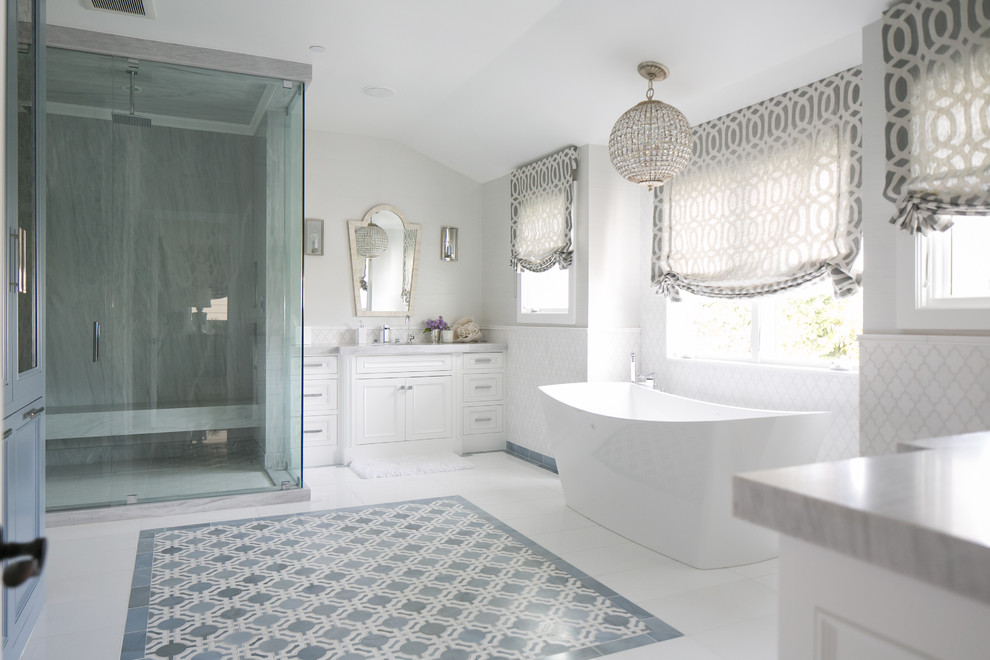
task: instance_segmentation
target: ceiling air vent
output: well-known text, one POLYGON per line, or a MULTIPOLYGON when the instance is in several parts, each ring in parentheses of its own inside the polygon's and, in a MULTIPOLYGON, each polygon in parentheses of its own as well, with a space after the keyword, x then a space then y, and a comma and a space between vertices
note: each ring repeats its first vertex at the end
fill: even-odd
POLYGON ((85 8, 151 18, 155 18, 153 0, 83 0, 85 8))

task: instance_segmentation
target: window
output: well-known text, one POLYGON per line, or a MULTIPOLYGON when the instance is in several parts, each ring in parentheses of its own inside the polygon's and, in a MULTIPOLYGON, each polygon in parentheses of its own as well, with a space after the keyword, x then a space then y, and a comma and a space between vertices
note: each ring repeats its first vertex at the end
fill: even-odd
POLYGON ((574 220, 573 204, 576 192, 577 148, 568 147, 556 153, 514 170, 510 176, 510 264, 517 274, 517 323, 573 324, 575 320, 575 269, 573 265, 572 229, 574 220))
POLYGON ((990 308, 990 261, 986 254, 986 248, 990 243, 990 216, 950 216, 951 226, 944 231, 934 231, 924 235, 918 234, 916 240, 917 272, 917 308, 990 308))
POLYGON ((716 359, 851 369, 858 368, 857 335, 862 332, 862 293, 839 300, 833 297, 830 281, 823 279, 813 284, 778 294, 749 299, 724 299, 685 295, 680 303, 668 303, 668 353, 671 357, 716 359))
POLYGON ((523 323, 549 323, 570 324, 575 322, 574 303, 574 293, 575 289, 573 280, 576 269, 572 266, 566 269, 554 267, 542 272, 521 271, 517 275, 517 292, 518 306, 517 321, 523 323))
POLYGON ((853 296, 859 288, 860 274, 856 267, 861 240, 862 111, 859 90, 861 71, 857 67, 695 126, 694 158, 676 178, 656 190, 651 280, 661 293, 676 301, 681 291, 718 298, 760 296, 799 287, 828 273, 839 296, 853 296))
POLYGON ((990 132, 987 120, 987 99, 990 94, 990 76, 986 76, 988 53, 985 21, 985 3, 981 0, 962 0, 950 3, 939 0, 907 0, 894 3, 884 12, 882 23, 885 104, 887 111, 885 131, 886 165, 884 196, 897 207, 892 224, 911 233, 924 233, 941 228, 940 219, 952 215, 990 215, 990 191, 985 183, 990 159, 990 132))

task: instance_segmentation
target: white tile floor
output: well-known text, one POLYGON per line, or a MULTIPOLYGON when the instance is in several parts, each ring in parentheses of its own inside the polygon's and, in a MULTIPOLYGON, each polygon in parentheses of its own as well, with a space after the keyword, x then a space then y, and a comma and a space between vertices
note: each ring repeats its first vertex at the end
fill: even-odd
POLYGON ((776 561, 729 569, 699 571, 652 552, 601 527, 566 507, 556 475, 499 452, 469 457, 476 469, 414 477, 362 480, 345 468, 310 468, 304 473, 314 495, 311 502, 242 508, 175 516, 49 528, 50 553, 47 565, 47 603, 22 657, 26 660, 114 660, 119 657, 138 534, 141 529, 460 494, 686 634, 681 638, 608 656, 617 660, 768 660, 776 657, 776 561))

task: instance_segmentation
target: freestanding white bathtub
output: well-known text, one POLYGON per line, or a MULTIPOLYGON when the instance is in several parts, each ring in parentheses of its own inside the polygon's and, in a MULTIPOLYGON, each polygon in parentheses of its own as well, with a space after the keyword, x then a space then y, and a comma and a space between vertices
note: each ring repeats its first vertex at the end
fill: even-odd
POLYGON ((732 516, 732 477, 733 473, 815 462, 831 413, 754 410, 704 402, 655 391, 632 383, 602 382, 542 386, 544 408, 567 505, 618 534, 691 566, 703 569, 741 565, 769 559, 777 555, 777 534, 732 516))

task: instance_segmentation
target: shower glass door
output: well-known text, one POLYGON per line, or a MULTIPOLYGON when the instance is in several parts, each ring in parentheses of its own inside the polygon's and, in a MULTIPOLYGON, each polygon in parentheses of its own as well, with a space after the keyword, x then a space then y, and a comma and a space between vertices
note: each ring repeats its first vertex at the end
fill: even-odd
POLYGON ((301 321, 302 87, 300 83, 49 48, 49 138, 48 347, 49 352, 48 509, 102 506, 297 487, 301 482, 301 436, 297 337, 301 321))

